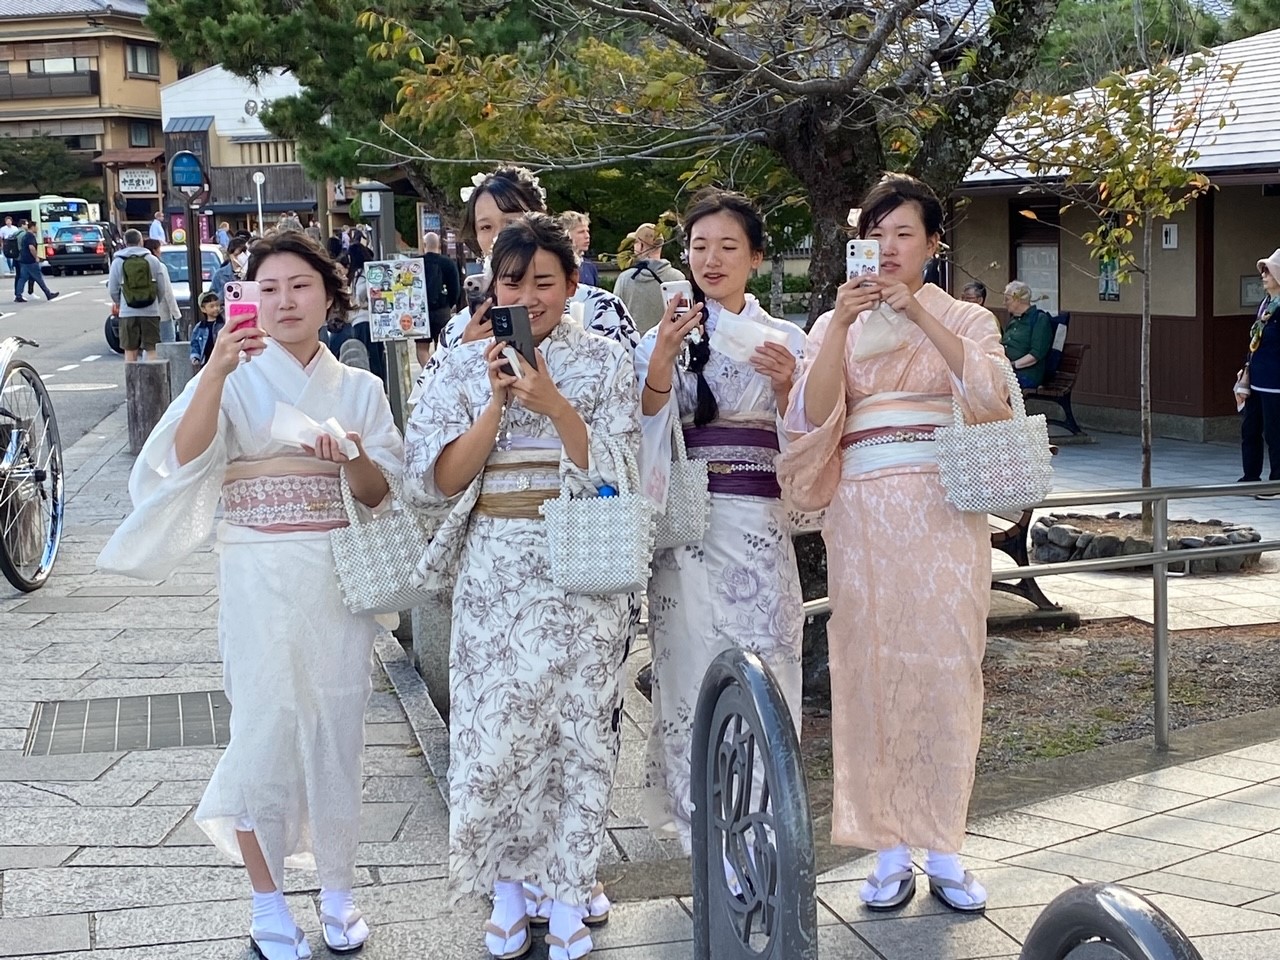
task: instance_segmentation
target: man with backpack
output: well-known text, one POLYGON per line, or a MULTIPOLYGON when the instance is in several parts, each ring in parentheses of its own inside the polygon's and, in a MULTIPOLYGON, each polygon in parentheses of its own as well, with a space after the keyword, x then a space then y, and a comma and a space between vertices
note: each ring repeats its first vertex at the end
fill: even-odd
POLYGON ((119 317, 119 340, 127 362, 137 362, 141 351, 153 355, 160 340, 160 314, 162 307, 170 299, 169 279, 162 263, 144 247, 141 233, 135 229, 125 231, 125 246, 112 260, 108 283, 108 293, 113 304, 113 314, 119 317))
POLYGON ((18 239, 22 232, 14 223, 12 216, 5 216, 4 225, 0 227, 0 242, 3 252, 3 271, 1 275, 8 275, 17 273, 18 251, 18 239))
POLYGON ((25 282, 31 290, 31 283, 39 286, 49 301, 60 295, 50 290, 44 281, 39 260, 37 255, 38 241, 34 231, 34 225, 23 219, 21 226, 23 231, 19 237, 19 256, 18 271, 15 283, 15 303, 27 302, 21 293, 25 282))
POLYGON ((686 279, 683 274, 661 255, 664 242, 654 223, 643 223, 633 232, 633 248, 635 259, 631 266, 620 274, 614 286, 614 293, 625 304, 635 323, 637 330, 644 332, 655 326, 661 320, 665 307, 661 291, 661 283, 686 279))

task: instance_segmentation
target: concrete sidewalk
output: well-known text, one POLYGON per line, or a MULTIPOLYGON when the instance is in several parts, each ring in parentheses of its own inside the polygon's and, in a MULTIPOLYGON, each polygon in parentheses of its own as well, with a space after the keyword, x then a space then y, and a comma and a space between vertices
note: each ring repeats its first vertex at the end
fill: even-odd
MULTIPOLYGON (((24 756, 36 703, 219 691, 214 555, 201 551, 162 582, 146 583, 95 573, 94 557, 128 508, 124 420, 119 412, 68 452, 70 503, 65 548, 47 588, 31 596, 0 592, 0 907, 0 957, 49 956, 67 960, 244 959, 249 911, 246 878, 208 845, 190 818, 220 751, 210 745, 24 756)), ((974 821, 966 853, 991 892, 991 911, 981 919, 947 915, 924 892, 897 917, 873 919, 857 906, 857 885, 867 863, 855 859, 822 875, 819 888, 822 958, 947 959, 1013 956, 1040 907, 1077 879, 1123 880, 1154 897, 1194 939, 1208 960, 1247 960, 1280 955, 1280 740, 1133 776, 974 821)), ((444 899, 447 813, 422 751, 440 768, 442 740, 400 647, 389 637, 379 643, 373 700, 366 720, 369 737, 358 898, 376 931, 363 955, 372 959, 484 960, 481 906, 447 907, 444 899)), ((668 896, 618 903, 612 921, 595 937, 601 960, 667 960, 691 957, 689 900, 668 896)), ((651 840, 638 817, 639 760, 648 720, 646 701, 630 696, 623 762, 606 859, 611 871, 670 858, 671 852, 651 840)), ((289 877, 288 892, 317 957, 323 957, 311 875, 289 877)), ((1091 456, 1109 452, 1105 444, 1069 449, 1062 465, 1089 471, 1091 456)), ((152 718, 156 746, 174 733, 156 711, 152 718)), ((546 957, 540 942, 531 956, 546 957)))

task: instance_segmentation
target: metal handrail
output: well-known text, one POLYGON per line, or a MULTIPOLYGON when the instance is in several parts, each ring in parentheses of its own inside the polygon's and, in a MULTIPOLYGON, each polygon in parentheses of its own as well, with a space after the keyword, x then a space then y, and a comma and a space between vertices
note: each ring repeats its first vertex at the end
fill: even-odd
MULTIPOLYGON (((1052 493, 1037 505, 1036 509, 1127 502, 1151 503, 1153 512, 1152 552, 1113 557, 1020 566, 992 571, 992 581, 1018 580, 1076 573, 1096 572, 1149 566, 1153 568, 1153 635, 1154 737, 1157 750, 1169 750, 1168 685, 1169 636, 1168 580, 1170 564, 1280 550, 1280 540, 1168 550, 1168 502, 1174 500, 1250 496, 1261 494, 1280 494, 1280 481, 1242 484, 1188 485, 1052 493)), ((807 617, 831 611, 829 596, 805 602, 804 610, 807 617)))

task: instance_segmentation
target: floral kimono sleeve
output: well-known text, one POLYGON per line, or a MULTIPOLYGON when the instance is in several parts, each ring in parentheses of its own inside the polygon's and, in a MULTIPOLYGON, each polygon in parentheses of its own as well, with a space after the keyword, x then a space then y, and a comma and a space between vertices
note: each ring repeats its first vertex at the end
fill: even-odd
POLYGON ((482 345, 461 345, 450 350, 439 368, 427 382, 405 430, 403 487, 406 501, 417 506, 427 508, 452 499, 441 492, 434 479, 435 466, 443 449, 464 434, 475 422, 471 384, 481 383, 488 391, 488 382, 482 345))
POLYGON ((600 363, 606 370, 597 395, 590 405, 590 412, 583 417, 588 432, 589 462, 586 471, 579 467, 566 455, 562 453, 560 466, 561 476, 573 496, 594 496, 602 485, 608 485, 619 490, 619 476, 623 466, 615 462, 607 441, 611 439, 622 445, 634 457, 638 456, 640 439, 639 399, 633 362, 627 350, 616 343, 593 338, 583 349, 584 360, 600 363))
POLYGON ((953 394, 959 402, 967 423, 971 424, 1009 419, 1012 415, 1005 371, 1008 364, 1001 341, 998 326, 993 315, 984 309, 974 309, 967 321, 961 324, 957 332, 963 344, 965 352, 963 374, 960 378, 951 377, 953 394))

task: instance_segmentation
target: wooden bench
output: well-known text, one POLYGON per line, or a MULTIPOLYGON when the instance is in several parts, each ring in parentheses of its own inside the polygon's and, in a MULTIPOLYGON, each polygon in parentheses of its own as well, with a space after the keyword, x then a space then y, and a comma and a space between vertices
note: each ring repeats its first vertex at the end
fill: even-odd
MULTIPOLYGON (((1029 566, 1029 530, 1033 517, 1033 509, 1027 508, 1016 521, 1008 517, 993 515, 989 517, 991 547, 1009 556, 1017 566, 1029 566)), ((1033 603, 1042 611, 1061 611, 1061 606, 1053 603, 1044 594, 1034 578, 1025 578, 1016 582, 1004 581, 992 581, 992 589, 1021 597, 1033 603)))
POLYGON ((1067 429, 1074 435, 1082 434, 1083 430, 1075 419, 1071 405, 1071 395, 1082 364, 1084 355, 1090 345, 1078 343, 1067 343, 1062 346, 1060 359, 1057 365, 1039 387, 1023 389, 1024 400, 1043 400, 1057 404, 1063 411, 1064 419, 1048 421, 1067 429))

